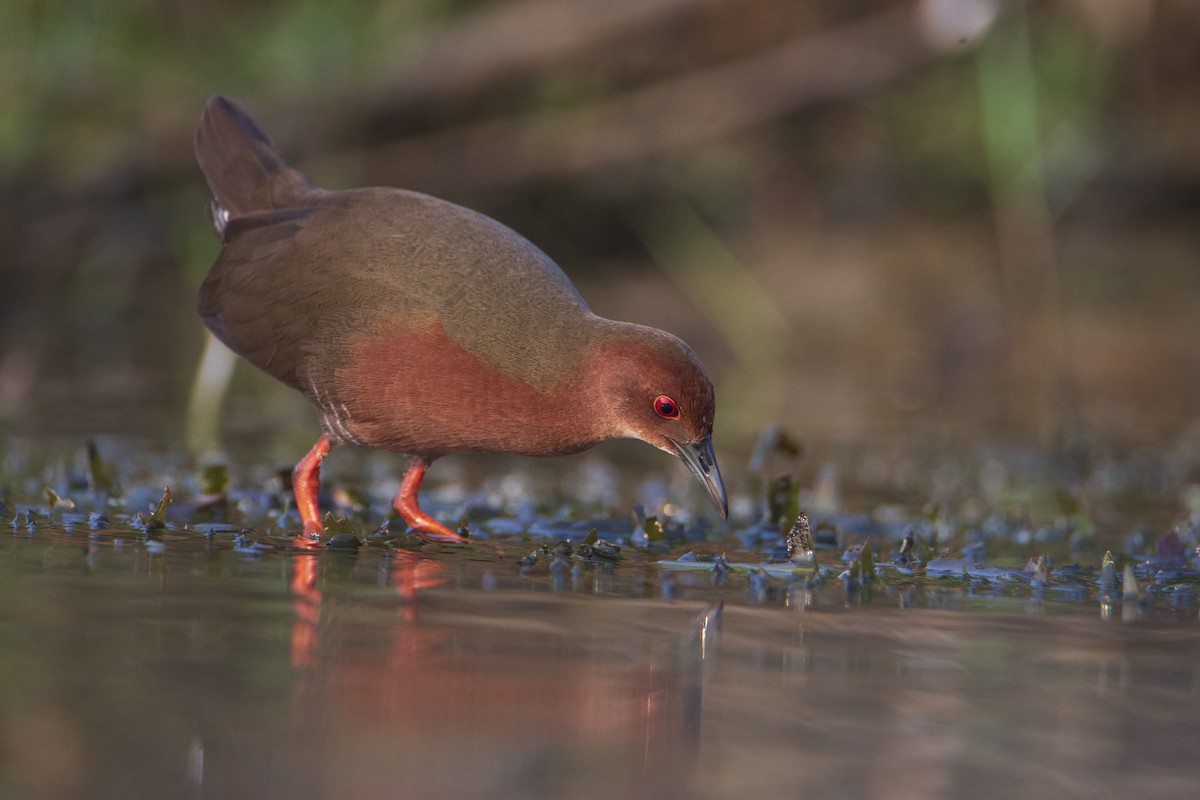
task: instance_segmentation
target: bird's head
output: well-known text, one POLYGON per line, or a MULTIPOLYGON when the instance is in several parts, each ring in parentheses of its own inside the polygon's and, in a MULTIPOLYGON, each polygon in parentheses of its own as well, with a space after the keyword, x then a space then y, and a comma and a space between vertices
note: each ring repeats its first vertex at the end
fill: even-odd
POLYGON ((712 448, 712 432, 715 408, 714 392, 710 378, 693 350, 677 337, 657 329, 623 324, 620 334, 603 345, 596 363, 598 389, 614 436, 636 438, 679 457, 702 483, 711 501, 723 518, 728 514, 727 495, 712 448))

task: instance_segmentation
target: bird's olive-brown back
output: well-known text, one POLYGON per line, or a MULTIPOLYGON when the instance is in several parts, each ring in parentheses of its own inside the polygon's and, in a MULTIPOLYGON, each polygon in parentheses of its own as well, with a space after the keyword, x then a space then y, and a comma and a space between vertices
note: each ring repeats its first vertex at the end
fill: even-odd
MULTIPOLYGON (((226 344, 256 366, 306 393, 325 415, 355 405, 354 393, 372 391, 371 386, 345 386, 338 371, 354 358, 356 343, 391 335, 399 348, 404 333, 425 334, 437 326, 451 342, 486 368, 543 393, 575 378, 594 336, 596 318, 560 269, 536 247, 500 223, 461 207, 420 194, 392 189, 360 189, 325 193, 308 206, 249 214, 229 220, 222 252, 201 289, 200 310, 207 324, 226 344)), ((455 375, 434 363, 425 379, 453 394, 455 375)))

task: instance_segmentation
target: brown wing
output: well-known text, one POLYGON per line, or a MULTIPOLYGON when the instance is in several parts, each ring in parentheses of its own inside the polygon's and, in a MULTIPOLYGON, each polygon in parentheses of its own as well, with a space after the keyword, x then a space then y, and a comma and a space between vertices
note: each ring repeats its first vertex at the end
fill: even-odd
POLYGON ((306 208, 263 213, 233 218, 226 229, 226 243, 199 291, 198 310, 206 326, 232 350, 251 363, 289 385, 306 391, 297 376, 297 367, 311 349, 313 320, 320 310, 320 293, 323 287, 304 272, 303 221, 313 210, 306 208))

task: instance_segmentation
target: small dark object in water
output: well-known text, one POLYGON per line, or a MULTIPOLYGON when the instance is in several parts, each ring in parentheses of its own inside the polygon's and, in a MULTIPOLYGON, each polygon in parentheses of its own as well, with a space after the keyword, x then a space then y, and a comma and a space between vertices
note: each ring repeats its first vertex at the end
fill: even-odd
POLYGON ((897 562, 907 566, 914 566, 921 565, 929 561, 933 554, 930 545, 922 540, 916 530, 915 526, 910 525, 905 531, 904 537, 899 548, 897 562))
POLYGON ((567 541, 563 540, 558 542, 552 549, 552 557, 551 570, 556 571, 564 571, 569 569, 574 552, 574 548, 567 541))
POLYGON ((353 551, 359 549, 362 544, 360 540, 355 535, 347 533, 338 533, 331 537, 325 545, 328 550, 353 551))
POLYGON ((94 511, 89 513, 88 518, 88 526, 90 530, 105 530, 110 527, 110 523, 107 517, 99 512, 94 511))
POLYGON ((553 557, 556 562, 560 560, 569 560, 574 553, 574 549, 568 541, 564 540, 559 540, 554 546, 551 552, 553 557))
POLYGON ((809 521, 807 515, 802 513, 797 518, 795 522, 791 527, 786 536, 787 558, 791 560, 798 558, 808 558, 812 556, 813 549, 813 540, 809 521))
POLYGON ((536 565, 539 557, 536 551, 532 551, 528 555, 521 558, 518 563, 518 566, 523 569, 530 568, 536 565))
POLYGON ((580 558, 587 560, 593 558, 613 561, 620 560, 620 546, 615 544, 610 543, 602 539, 597 539, 594 544, 581 544, 576 551, 580 558))

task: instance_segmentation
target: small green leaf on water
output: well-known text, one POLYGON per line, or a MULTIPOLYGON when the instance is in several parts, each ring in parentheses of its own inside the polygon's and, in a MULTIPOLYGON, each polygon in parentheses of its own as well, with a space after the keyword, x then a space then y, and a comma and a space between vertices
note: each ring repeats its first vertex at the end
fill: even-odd
POLYGON ((347 518, 333 516, 332 512, 327 512, 324 518, 323 523, 325 531, 335 536, 340 535, 356 535, 358 529, 347 518))
POLYGON ((59 509, 74 510, 75 506, 74 501, 69 498, 61 497, 52 487, 46 486, 44 492, 47 506, 52 509, 59 509))
POLYGON ((200 473, 199 479, 202 495, 224 495, 228 492, 229 479, 227 466, 222 464, 213 464, 204 467, 200 473))
POLYGON ((598 528, 593 528, 587 535, 584 539, 582 544, 589 545, 594 545, 598 540, 598 528))
POLYGON ((164 487, 163 494, 156 506, 150 518, 147 523, 147 529, 152 530, 161 528, 165 526, 165 516, 172 500, 171 493, 169 487, 164 487))
POLYGON ((868 539, 863 545, 860 554, 862 579, 866 582, 874 580, 876 575, 873 553, 868 539))
POLYGON ((649 542, 661 542, 666 540, 665 532, 662 525, 655 515, 647 518, 643 526, 643 530, 649 542))
POLYGON ((91 490, 99 492, 111 492, 113 487, 113 480, 109 468, 100 457, 95 442, 89 440, 87 444, 88 464, 88 479, 91 490))

